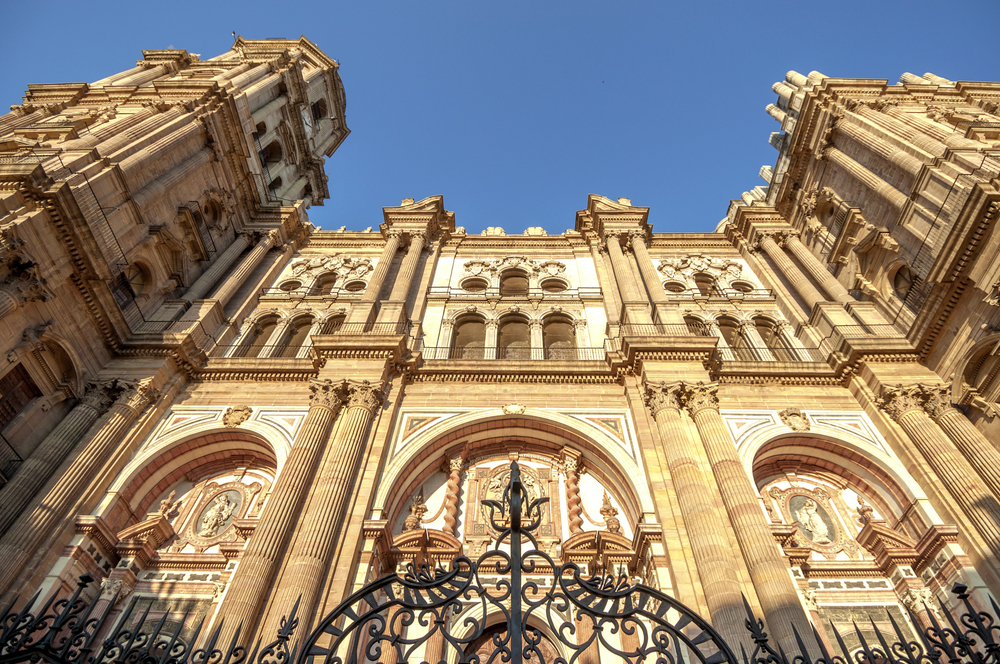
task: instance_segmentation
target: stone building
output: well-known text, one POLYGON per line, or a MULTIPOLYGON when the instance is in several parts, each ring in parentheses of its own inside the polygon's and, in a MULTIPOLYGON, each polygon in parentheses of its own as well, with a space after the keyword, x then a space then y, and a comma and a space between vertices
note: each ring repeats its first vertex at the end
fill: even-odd
MULTIPOLYGON (((295 601, 305 630, 368 582, 413 561, 445 565, 457 555, 479 556, 496 535, 480 502, 501 496, 517 459, 529 497, 549 497, 537 533, 539 550, 593 573, 626 572, 691 607, 734 644, 744 640, 742 596, 784 646, 800 633, 869 616, 883 623, 963 582, 979 603, 1000 591, 1000 292, 1000 114, 1000 85, 904 74, 900 84, 789 73, 768 110, 783 126, 770 138, 780 156, 712 233, 654 234, 643 206, 591 194, 568 230, 466 233, 439 195, 386 207, 376 231, 317 231, 305 211, 330 196, 322 164, 347 136, 344 93, 335 63, 307 40, 239 40, 229 52, 206 61, 183 50, 145 51, 136 67, 92 84, 30 85, 23 103, 0 119, 0 209, 3 245, 0 332, 8 361, 0 376, 4 484, 0 490, 0 599, 70 592, 84 572, 95 578, 113 615, 132 603, 190 632, 202 617, 248 639, 275 632, 295 601)), ((434 661, 443 654, 429 644, 416 655, 434 661)))

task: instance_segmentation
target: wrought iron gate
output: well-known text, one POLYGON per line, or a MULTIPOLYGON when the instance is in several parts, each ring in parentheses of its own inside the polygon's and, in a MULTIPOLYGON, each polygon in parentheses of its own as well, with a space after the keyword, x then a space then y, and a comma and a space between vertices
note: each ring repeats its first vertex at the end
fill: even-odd
POLYGON ((663 593, 640 584, 630 584, 627 574, 586 576, 574 563, 557 564, 538 547, 533 532, 539 527, 544 497, 527 502, 517 463, 512 463, 509 483, 499 501, 483 501, 497 536, 493 547, 474 561, 464 556, 453 560, 450 570, 412 565, 402 574, 384 576, 355 593, 322 620, 300 648, 292 643, 298 622, 296 603, 273 642, 248 650, 240 646, 239 629, 229 644, 219 644, 220 626, 204 636, 200 623, 189 638, 181 638, 182 622, 167 628, 165 615, 153 625, 147 620, 149 609, 137 616, 134 600, 102 638, 118 594, 99 609, 100 593, 88 603, 83 592, 94 579, 84 575, 72 597, 42 604, 36 612, 37 595, 19 612, 8 605, 0 618, 0 664, 275 664, 402 664, 422 661, 479 664, 609 664, 620 661, 632 664, 812 664, 1000 664, 1000 627, 993 618, 1000 610, 994 602, 992 614, 974 609, 964 586, 953 589, 966 610, 957 620, 939 601, 944 625, 928 606, 923 630, 914 614, 907 614, 919 640, 887 614, 894 632, 887 638, 872 621, 877 643, 869 643, 858 625, 853 626, 861 648, 849 649, 832 623, 829 631, 843 655, 829 653, 816 633, 821 652, 814 658, 799 641, 800 654, 789 654, 770 645, 762 622, 747 608, 747 628, 755 650, 737 659, 733 651, 701 617, 663 593))

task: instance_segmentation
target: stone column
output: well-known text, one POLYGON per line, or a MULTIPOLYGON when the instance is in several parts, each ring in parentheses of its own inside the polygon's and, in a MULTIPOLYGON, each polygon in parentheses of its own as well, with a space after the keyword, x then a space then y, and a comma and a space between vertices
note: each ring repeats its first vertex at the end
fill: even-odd
POLYGON ((99 384, 93 383, 88 385, 80 401, 24 461, 14 476, 0 488, 0 534, 5 533, 27 504, 31 501, 89 428, 110 407, 114 394, 112 381, 99 384))
POLYGON ((722 333, 717 323, 713 320, 704 323, 710 335, 718 339, 717 348, 721 356, 724 361, 734 361, 738 359, 722 333))
POLYGON ((795 635, 791 629, 793 624, 809 649, 815 652, 817 647, 812 636, 811 626, 791 577, 788 566, 772 535, 769 525, 760 506, 760 498, 745 470, 719 411, 716 384, 684 384, 683 403, 696 425, 722 496, 729 520, 735 531, 741 551, 755 588, 770 631, 779 645, 787 651, 798 649, 795 635))
POLYGON ((901 209, 909 201, 908 197, 893 186, 886 182, 848 155, 837 148, 832 146, 823 151, 823 158, 827 160, 846 171, 852 177, 871 190, 897 210, 901 209))
POLYGON ((252 332, 255 340, 261 331, 261 326, 257 321, 245 320, 242 325, 236 337, 227 348, 222 357, 240 357, 239 352, 247 347, 246 343, 252 332))
POLYGON ((761 361, 775 361, 775 358, 759 333, 754 322, 743 322, 740 327, 740 333, 747 343, 749 351, 754 358, 761 361))
POLYGON ((992 442, 988 440, 982 432, 973 425, 965 415, 952 406, 950 398, 951 389, 946 386, 924 386, 923 390, 926 398, 925 408, 930 416, 953 442, 973 467, 995 496, 1000 497, 1000 452, 992 442))
POLYGON ((862 127, 840 120, 836 125, 837 132, 849 137, 881 157, 894 166, 899 168, 910 176, 916 176, 923 165, 921 161, 889 143, 873 135, 862 127))
POLYGON ((545 355, 543 329, 543 323, 539 320, 529 320, 530 340, 530 357, 534 360, 545 360, 545 355))
POLYGON ((634 230, 629 232, 630 245, 634 253, 641 277, 654 304, 666 304, 668 300, 647 250, 645 233, 640 230, 634 230))
POLYGON ((652 320, 646 305, 647 300, 640 295, 633 278, 632 272, 623 254, 618 233, 608 233, 605 237, 608 253, 611 258, 612 266, 616 281, 622 295, 623 307, 625 311, 625 324, 651 324, 652 320))
POLYGON ((456 537, 460 536, 457 526, 458 505, 460 494, 461 473, 463 462, 462 457, 458 456, 449 460, 449 476, 447 482, 446 488, 444 516, 445 526, 444 531, 456 537))
MULTIPOLYGON (((158 174, 144 186, 133 193, 132 198, 137 206, 142 207, 158 197, 171 191, 175 191, 175 187, 189 178, 193 173, 212 160, 213 152, 208 148, 203 148, 192 155, 176 166, 165 173, 158 174)), ((144 162, 159 159, 167 147, 154 144, 129 157, 130 162, 122 165, 130 168, 126 175, 130 175, 141 168, 144 162)), ((198 127, 192 125, 187 128, 189 132, 193 134, 199 131, 198 127)))
POLYGON ((426 241, 426 232, 410 232, 410 242, 393 284, 389 299, 391 301, 405 302, 410 289, 415 270, 426 241))
POLYGON ((569 537, 582 532, 582 501, 580 497, 578 470, 578 458, 571 456, 567 456, 564 461, 563 466, 566 478, 567 508, 567 515, 569 527, 569 537))
POLYGON ((305 340, 295 356, 297 358, 307 358, 312 345, 312 338, 313 336, 321 333, 324 321, 316 317, 305 340))
POLYGON ((786 346, 788 347, 795 358, 801 361, 812 361, 812 357, 808 352, 801 340, 795 336, 794 331, 789 323, 783 322, 778 322, 775 326, 778 333, 786 346))
POLYGON ((315 481, 308 488, 311 493, 309 507, 296 531, 293 544, 289 551, 282 582, 271 604, 271 627, 262 634, 276 633, 281 619, 298 600, 300 614, 313 621, 313 612, 336 545, 344 528, 349 505, 359 474, 369 426, 384 397, 381 385, 373 385, 366 382, 347 383, 348 397, 341 423, 323 457, 320 471, 315 481))
POLYGON ((46 301, 47 297, 42 282, 23 272, 20 276, 11 275, 6 282, 0 284, 0 320, 19 309, 23 304, 40 300, 46 301))
MULTIPOLYGON (((228 643, 239 624, 244 626, 241 636, 244 644, 249 642, 254 630, 249 627, 257 625, 272 582, 283 557, 288 553, 289 539, 302 506, 313 485, 313 480, 321 455, 326 447, 335 418, 341 407, 346 390, 343 383, 326 380, 311 381, 310 408, 300 431, 271 491, 270 496, 261 513, 258 527, 248 541, 228 590, 218 612, 226 637, 220 642, 228 643)), ((271 639, 272 631, 264 635, 271 639)))
POLYGON ((394 256, 399 247, 400 242, 402 235, 402 231, 396 230, 389 230, 386 235, 386 242, 383 251, 361 299, 362 302, 374 302, 377 298, 394 256))
POLYGON ((775 263, 779 270, 791 283, 794 288, 805 300, 810 311, 817 303, 825 301, 825 299, 802 272, 788 257, 777 243, 774 238, 782 234, 778 231, 761 231, 758 235, 757 247, 763 250, 775 263))
POLYGON ((280 357, 283 351, 280 345, 281 341, 287 333, 290 323, 289 319, 283 319, 277 324, 268 338, 261 343, 261 348, 257 355, 258 358, 267 358, 280 357))
POLYGON ((386 232, 386 244, 359 302, 353 308, 348 317, 346 322, 350 324, 362 325, 368 322, 394 256, 399 247, 403 231, 393 229, 386 232))
POLYGON ((887 114, 873 109, 860 103, 854 110, 857 115, 890 133, 899 137, 906 143, 932 156, 943 156, 947 148, 944 144, 916 130, 912 127, 887 114))
POLYGON ((683 382, 665 383, 646 383, 645 400, 655 420, 684 523, 713 624, 734 648, 747 639, 743 624, 746 616, 742 606, 742 592, 736 571, 738 562, 730 548, 724 525, 713 508, 709 480, 699 467, 697 445, 684 425, 682 416, 683 382))
POLYGON ((279 229, 272 229, 266 233, 244 259, 240 263, 234 272, 225 280, 216 293, 211 298, 217 300, 223 308, 238 290, 245 284, 249 276, 257 267, 271 248, 280 245, 281 235, 279 229))
MULTIPOLYGON (((400 606, 394 605, 387 609, 385 615, 386 622, 385 633, 386 636, 393 634, 399 637, 403 637, 406 631, 406 627, 398 620, 398 615, 401 610, 400 606)), ((391 643, 387 641, 382 641, 380 645, 381 647, 381 652, 378 660, 380 664, 397 664, 398 660, 398 653, 396 647, 391 643)), ((401 583, 393 583, 393 595, 398 598, 403 596, 404 589, 401 583)))
POLYGON ((590 348, 590 340, 587 331, 587 322, 584 320, 573 320, 575 345, 577 346, 577 358, 581 360, 596 359, 589 356, 584 349, 590 348))
POLYGON ((613 275, 607 273, 603 258, 603 250, 598 244, 595 239, 590 241, 590 249, 595 271, 601 284, 604 303, 609 323, 614 325, 618 323, 620 319, 621 304, 617 286, 613 280, 613 275))
POLYGON ((436 355, 426 359, 449 359, 451 354, 451 344, 453 339, 454 327, 454 321, 447 319, 442 321, 438 339, 438 345, 436 355))
POLYGON ((784 245, 796 258, 822 287, 830 298, 838 302, 847 303, 855 301, 846 288, 826 269, 821 262, 798 238, 798 232, 790 232, 784 236, 784 245))
POLYGON ((966 138, 952 129, 912 113, 907 112, 895 107, 889 106, 884 110, 886 114, 895 119, 914 128, 921 133, 939 141, 949 148, 968 149, 978 149, 982 147, 977 141, 966 138))
MULTIPOLYGON (((97 427, 90 429, 92 433, 78 455, 62 464, 56 471, 57 481, 35 502, 34 506, 25 510, 0 540, 0 593, 11 594, 21 590, 11 586, 33 558, 42 558, 42 553, 36 550, 52 532, 71 516, 67 513, 93 477, 95 471, 113 452, 133 423, 156 396, 157 392, 149 383, 128 383, 115 381, 115 401, 97 427)), ((9 601, 12 597, 5 597, 3 601, 9 601)))
POLYGON ((485 324, 484 359, 497 359, 498 332, 498 321, 494 320, 488 320, 485 324))
MULTIPOLYGON (((900 386, 892 388, 883 388, 883 395, 875 402, 888 416, 898 423, 926 460, 978 532, 984 542, 996 556, 1000 557, 1000 504, 970 464, 959 452, 942 430, 931 419, 925 409, 927 405, 927 395, 922 385, 900 386)), ((938 407, 932 407, 932 412, 945 410, 938 407)), ((955 428, 954 421, 949 418, 949 426, 955 428)))
POLYGON ((235 240, 180 298, 192 304, 195 300, 202 299, 249 245, 251 241, 250 234, 246 232, 237 233, 235 240))

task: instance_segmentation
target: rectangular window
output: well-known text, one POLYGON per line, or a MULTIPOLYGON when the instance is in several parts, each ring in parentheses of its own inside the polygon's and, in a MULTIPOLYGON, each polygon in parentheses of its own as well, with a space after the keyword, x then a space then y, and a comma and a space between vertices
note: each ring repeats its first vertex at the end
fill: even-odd
POLYGON ((17 416, 32 399, 41 396, 40 390, 22 365, 18 364, 9 372, 0 379, 0 430, 17 416))

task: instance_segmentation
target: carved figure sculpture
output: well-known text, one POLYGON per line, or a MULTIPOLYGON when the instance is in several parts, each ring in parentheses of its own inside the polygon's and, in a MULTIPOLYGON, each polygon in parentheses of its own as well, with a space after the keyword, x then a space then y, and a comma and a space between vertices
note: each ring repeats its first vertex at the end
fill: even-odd
POLYGON ((817 544, 827 544, 831 543, 829 529, 819 513, 817 503, 811 499, 806 499, 801 509, 797 512, 795 516, 800 526, 812 535, 812 541, 817 544))
POLYGON ((202 529, 198 536, 207 538, 216 536, 227 520, 231 517, 236 505, 232 504, 226 494, 221 494, 214 500, 212 505, 204 514, 201 521, 202 529))

